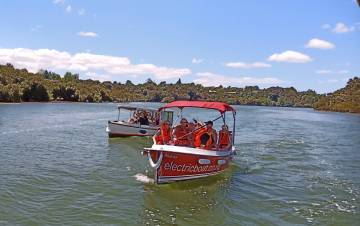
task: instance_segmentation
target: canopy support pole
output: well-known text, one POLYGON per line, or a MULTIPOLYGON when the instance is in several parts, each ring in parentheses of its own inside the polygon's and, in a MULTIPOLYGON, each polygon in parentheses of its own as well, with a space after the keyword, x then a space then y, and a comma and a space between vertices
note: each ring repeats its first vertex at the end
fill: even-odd
POLYGON ((221 114, 223 121, 224 125, 226 125, 226 117, 225 113, 227 112, 225 112, 221 114))
POLYGON ((234 147, 235 135, 236 119, 235 121, 236 117, 236 112, 233 111, 233 129, 232 134, 233 132, 232 137, 232 144, 234 147))

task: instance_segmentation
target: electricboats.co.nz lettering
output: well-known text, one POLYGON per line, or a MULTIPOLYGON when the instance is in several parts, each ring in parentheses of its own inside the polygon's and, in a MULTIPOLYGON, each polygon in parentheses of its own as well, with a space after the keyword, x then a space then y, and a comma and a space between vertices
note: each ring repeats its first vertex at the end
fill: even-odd
POLYGON ((164 169, 169 171, 186 172, 194 173, 197 172, 208 172, 219 171, 220 169, 220 165, 211 165, 201 166, 195 165, 177 164, 173 162, 169 163, 165 163, 164 165, 164 169))

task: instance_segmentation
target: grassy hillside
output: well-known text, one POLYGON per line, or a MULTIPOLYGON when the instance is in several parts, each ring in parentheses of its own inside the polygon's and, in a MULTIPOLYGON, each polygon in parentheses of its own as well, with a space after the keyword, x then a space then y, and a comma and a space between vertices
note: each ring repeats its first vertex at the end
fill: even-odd
POLYGON ((360 79, 357 77, 349 80, 347 84, 344 88, 338 90, 333 93, 322 96, 314 105, 314 108, 318 110, 333 111, 343 112, 347 112, 360 113, 360 79))
POLYGON ((244 88, 230 87, 203 87, 202 85, 191 83, 182 84, 180 80, 174 84, 168 84, 165 82, 156 83, 149 79, 145 83, 135 85, 129 80, 124 83, 112 82, 108 81, 102 82, 91 80, 83 80, 79 79, 79 75, 68 72, 61 76, 55 73, 47 71, 41 71, 37 73, 31 73, 24 69, 16 69, 10 64, 6 65, 0 65, 0 102, 46 101, 101 102, 107 101, 126 102, 136 101, 151 102, 169 102, 175 100, 196 100, 223 101, 232 104, 272 106, 305 107, 314 107, 320 110, 359 112, 359 79, 355 78, 349 81, 348 85, 344 88, 326 96, 317 94, 316 92, 311 90, 299 92, 294 88, 271 87, 266 89, 260 89, 256 86, 248 86, 244 88))

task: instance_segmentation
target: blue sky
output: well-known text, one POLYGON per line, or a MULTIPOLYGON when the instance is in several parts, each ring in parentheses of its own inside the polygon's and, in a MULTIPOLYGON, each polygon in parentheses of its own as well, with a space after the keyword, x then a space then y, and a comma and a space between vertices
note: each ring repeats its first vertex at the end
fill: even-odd
POLYGON ((68 70, 79 73, 81 78, 92 78, 102 80, 114 80, 123 82, 129 79, 137 83, 150 78, 158 82, 162 81, 175 82, 179 77, 186 82, 196 82, 207 86, 221 84, 242 87, 249 85, 294 87, 299 90, 313 89, 321 93, 333 91, 344 86, 349 78, 360 75, 360 9, 354 0, 316 0, 290 1, 286 0, 210 1, 195 0, 141 1, 132 0, 124 1, 40 0, 36 1, 4 0, 0 9, 0 63, 10 62, 19 67, 25 67, 34 72, 42 68, 62 73, 68 70))

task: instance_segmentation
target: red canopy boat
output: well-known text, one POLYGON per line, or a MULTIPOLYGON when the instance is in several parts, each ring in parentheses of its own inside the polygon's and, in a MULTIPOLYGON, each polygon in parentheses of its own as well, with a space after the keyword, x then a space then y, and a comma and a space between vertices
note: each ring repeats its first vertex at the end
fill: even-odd
MULTIPOLYGON (((158 142, 157 136, 161 136, 161 130, 153 138, 154 143, 151 148, 144 148, 144 154, 147 154, 150 165, 154 168, 155 178, 155 183, 166 183, 175 181, 179 181, 205 177, 221 173, 228 167, 235 153, 234 143, 235 133, 235 120, 236 112, 234 108, 226 103, 218 102, 192 101, 174 101, 160 108, 159 112, 169 108, 176 108, 180 109, 180 116, 182 119, 182 112, 183 108, 200 108, 216 110, 220 113, 220 117, 206 123, 211 124, 218 119, 222 119, 223 123, 223 129, 219 133, 219 142, 215 141, 211 146, 206 145, 202 142, 206 140, 206 135, 199 138, 200 131, 204 131, 202 135, 207 134, 207 131, 211 132, 211 128, 208 130, 207 125, 195 121, 196 126, 189 130, 188 134, 183 135, 195 140, 196 141, 185 144, 175 142, 182 138, 172 136, 168 142, 158 142), (225 112, 232 112, 233 126, 232 131, 227 130, 225 112), (228 133, 228 142, 225 146, 221 144, 221 134, 228 133), (196 140, 202 143, 197 144, 196 140)), ((171 130, 176 132, 176 124, 171 130)))

